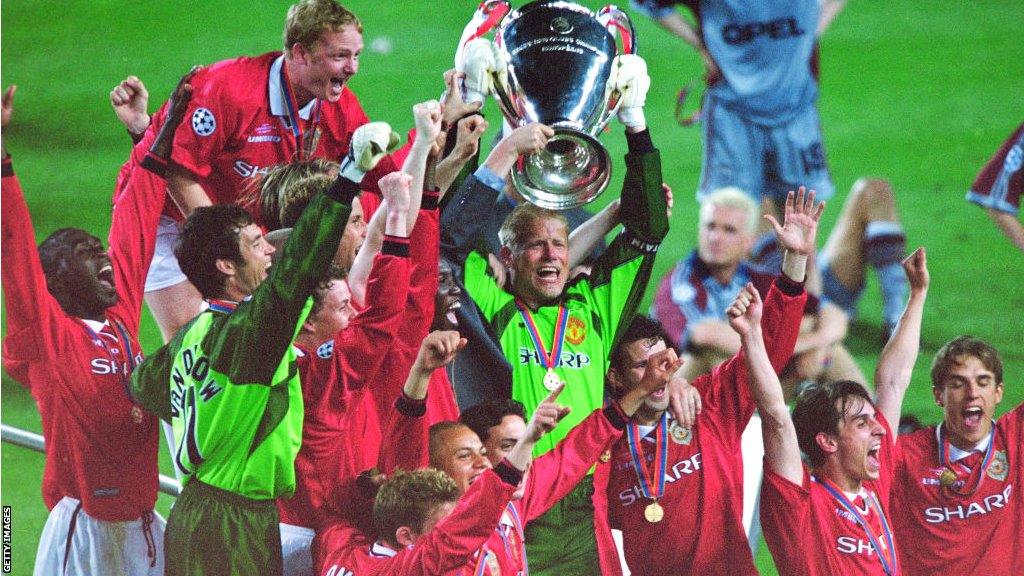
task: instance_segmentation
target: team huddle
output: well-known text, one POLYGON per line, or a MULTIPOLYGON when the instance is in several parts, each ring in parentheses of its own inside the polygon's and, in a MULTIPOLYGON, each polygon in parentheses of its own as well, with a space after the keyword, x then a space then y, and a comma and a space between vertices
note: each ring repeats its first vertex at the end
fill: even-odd
MULTIPOLYGON (((901 408, 916 363, 930 278, 924 247, 908 252, 893 189, 884 179, 862 178, 851 188, 834 229, 818 252, 819 222, 833 191, 820 134, 814 66, 817 39, 844 5, 838 0, 637 1, 634 7, 692 45, 707 66, 708 87, 701 110, 705 141, 696 250, 652 286, 655 256, 668 238, 673 199, 644 109, 650 79, 644 59, 630 53, 615 57, 606 90, 614 95, 627 149, 620 195, 599 212, 547 210, 522 199, 509 177, 521 157, 544 150, 555 131, 543 124, 504 125, 488 150, 484 106, 506 64, 495 42, 477 37, 462 48, 457 68, 438 75, 442 98, 416 103, 405 139, 384 122, 370 121, 346 83, 358 70, 363 28, 357 16, 333 0, 299 0, 286 14, 283 50, 192 69, 153 115, 143 81, 129 76, 110 92, 111 105, 134 145, 115 182, 108 246, 81 228, 61 228, 38 245, 21 184, 3 142, 2 275, 7 325, 3 369, 32 392, 42 418, 46 455, 42 492, 50 514, 41 536, 33 573, 145 575, 620 575, 757 574, 751 545, 762 532, 779 573, 796 575, 977 573, 993 576, 1024 573, 1024 407, 994 418, 1004 389, 1001 355, 982 339, 962 335, 943 345, 931 362, 932 393, 944 416, 940 425, 901 432, 901 408), (843 343, 870 268, 882 291, 881 353, 872 379, 862 373, 843 343), (156 512, 161 434, 182 488, 166 521, 156 512), (762 468, 758 531, 744 525, 744 468, 762 468), (138 339, 144 301, 158 323, 165 345, 144 351, 138 339), (745 461, 740 436, 757 427, 764 451, 745 461), (637 310, 650 284, 654 301, 649 316, 637 310), (696 26, 681 17, 675 3, 694 10, 696 26)), ((1011 240, 1024 247, 1016 215, 1023 183, 1020 129, 975 182, 967 199, 985 207, 1011 240)), ((3 92, 3 128, 14 118, 14 87, 3 92)))

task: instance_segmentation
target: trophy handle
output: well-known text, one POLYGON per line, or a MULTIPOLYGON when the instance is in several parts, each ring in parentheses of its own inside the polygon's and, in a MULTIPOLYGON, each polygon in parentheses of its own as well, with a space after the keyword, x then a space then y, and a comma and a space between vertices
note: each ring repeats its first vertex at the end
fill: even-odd
POLYGON ((628 15, 620 9, 614 5, 607 5, 598 12, 597 19, 613 36, 621 41, 619 54, 637 54, 636 35, 634 26, 628 15))
MULTIPOLYGON (((630 17, 615 5, 607 5, 598 12, 597 19, 619 42, 620 48, 618 54, 636 54, 637 48, 635 29, 630 17)), ((604 112, 600 116, 591 133, 595 135, 600 133, 611 119, 617 113, 621 103, 617 90, 611 96, 615 101, 609 101, 604 112)))

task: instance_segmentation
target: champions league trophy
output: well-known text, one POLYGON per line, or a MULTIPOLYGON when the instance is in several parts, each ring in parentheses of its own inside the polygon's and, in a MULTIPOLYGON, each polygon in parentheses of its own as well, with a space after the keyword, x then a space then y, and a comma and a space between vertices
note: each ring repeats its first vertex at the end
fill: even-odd
POLYGON ((506 0, 485 0, 467 26, 456 56, 457 69, 466 43, 479 38, 495 27, 496 69, 491 73, 492 89, 507 122, 513 127, 539 121, 555 130, 543 151, 519 157, 512 171, 512 183, 528 201, 544 208, 562 210, 578 207, 595 199, 608 185, 611 171, 610 155, 596 138, 619 107, 619 93, 608 87, 614 59, 617 55, 616 34, 622 38, 622 53, 634 54, 636 50, 634 29, 627 15, 614 6, 607 6, 596 13, 580 5, 562 0, 537 0, 513 11, 506 0))

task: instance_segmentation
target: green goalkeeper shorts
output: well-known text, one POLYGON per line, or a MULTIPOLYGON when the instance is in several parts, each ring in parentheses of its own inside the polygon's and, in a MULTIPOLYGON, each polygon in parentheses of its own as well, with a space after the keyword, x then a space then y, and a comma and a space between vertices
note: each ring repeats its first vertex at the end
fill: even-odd
POLYGON ((594 526, 594 510, 592 499, 594 491, 593 476, 589 474, 574 489, 542 516, 530 522, 525 528, 527 557, 531 576, 590 576, 601 573, 594 526))
POLYGON ((279 576, 283 573, 283 565, 278 512, 274 500, 255 500, 205 484, 193 478, 186 484, 171 511, 165 533, 165 552, 166 576, 194 576, 240 574, 279 576))

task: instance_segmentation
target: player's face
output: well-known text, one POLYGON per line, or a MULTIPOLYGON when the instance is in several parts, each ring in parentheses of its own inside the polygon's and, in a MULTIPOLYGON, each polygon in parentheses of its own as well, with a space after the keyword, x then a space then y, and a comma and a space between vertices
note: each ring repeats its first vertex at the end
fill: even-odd
MULTIPOLYGON (((666 349, 666 343, 660 338, 655 340, 643 339, 632 342, 624 346, 622 356, 623 366, 614 369, 617 376, 622 382, 624 391, 629 391, 638 387, 642 379, 650 357, 666 349)), ((638 419, 647 419, 659 417, 662 412, 668 408, 669 398, 665 387, 647 396, 638 412, 638 419)))
POLYGON ((348 325, 355 312, 351 305, 351 295, 347 282, 343 280, 333 280, 324 295, 321 306, 312 320, 315 327, 318 338, 325 341, 333 337, 348 325))
POLYGON ((513 293, 534 305, 546 303, 560 296, 568 279, 568 233, 565 224, 557 219, 539 218, 532 222, 529 233, 522 245, 512 256, 511 266, 514 272, 513 293))
POLYGON ((460 302, 461 290, 455 280, 454 273, 449 263, 442 261, 439 265, 439 282, 435 302, 435 312, 432 329, 438 330, 455 330, 459 326, 456 312, 461 306, 460 302))
POLYGON ((362 34, 353 26, 345 26, 335 32, 324 32, 311 51, 306 52, 307 71, 303 79, 303 87, 318 98, 336 103, 340 98, 344 87, 348 80, 358 72, 359 57, 363 48, 362 34))
POLYGON ((985 367, 981 360, 974 356, 961 356, 941 383, 941 387, 934 389, 936 402, 943 407, 945 430, 953 444, 964 449, 968 449, 983 439, 990 433, 996 406, 1002 399, 1003 391, 1003 384, 996 381, 995 375, 985 367))
POLYGON ((333 261, 337 265, 347 270, 351 268, 358 252, 367 235, 367 225, 365 221, 361 204, 358 200, 352 203, 352 209, 333 261))
POLYGON ((734 266, 747 257, 752 245, 753 235, 747 232, 747 214, 740 208, 721 206, 714 206, 709 214, 700 224, 698 243, 699 257, 710 266, 734 266))
POLYGON ((80 301, 68 309, 80 309, 94 313, 105 310, 118 302, 112 263, 100 240, 90 235, 84 235, 75 242, 72 255, 66 262, 61 281, 80 301))
POLYGON ((253 223, 242 228, 239 233, 239 241, 242 260, 235 268, 235 274, 233 278, 236 288, 241 294, 246 296, 251 295, 266 278, 272 261, 271 256, 275 251, 274 247, 267 241, 259 227, 253 223))
POLYGON ((484 444, 486 455, 492 466, 496 465, 504 459, 524 434, 526 429, 526 423, 519 415, 504 415, 499 424, 490 428, 488 432, 488 440, 484 444))
MULTIPOLYGON (((845 412, 839 424, 838 447, 836 454, 839 460, 839 468, 843 487, 855 486, 866 480, 875 480, 879 478, 881 464, 879 458, 882 443, 885 439, 885 430, 877 420, 874 406, 858 397, 847 397, 845 412)), ((841 408, 843 400, 839 399, 836 406, 841 408)))
POLYGON ((449 475, 457 484, 461 494, 465 492, 473 481, 491 467, 491 463, 486 457, 484 448, 478 436, 470 428, 463 426, 443 430, 437 445, 439 454, 431 454, 431 464, 449 475))

